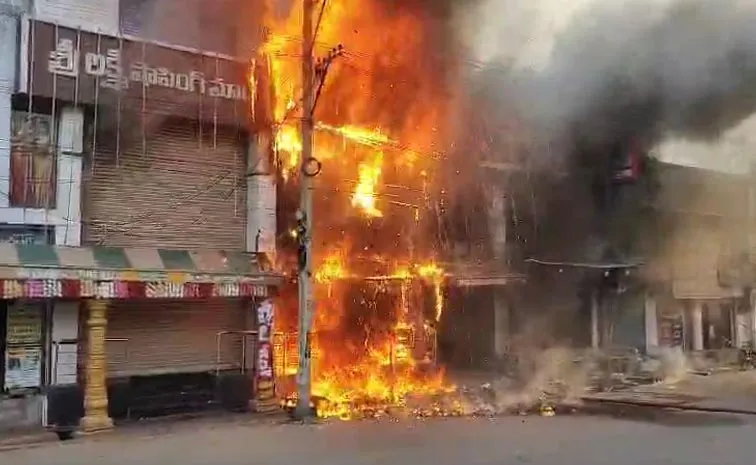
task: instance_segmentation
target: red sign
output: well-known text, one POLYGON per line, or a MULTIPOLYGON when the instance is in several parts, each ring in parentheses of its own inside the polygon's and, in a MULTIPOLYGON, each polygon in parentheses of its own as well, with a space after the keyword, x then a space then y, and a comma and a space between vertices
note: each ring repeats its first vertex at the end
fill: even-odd
POLYGON ((270 336, 272 331, 274 312, 272 301, 268 299, 262 302, 257 309, 258 335, 257 366, 257 372, 258 386, 260 381, 272 381, 274 375, 273 370, 273 357, 272 346, 270 342, 270 336))
POLYGON ((641 173, 642 163, 642 158, 640 150, 636 147, 633 147, 625 153, 618 164, 619 165, 615 171, 613 177, 615 181, 633 181, 637 180, 641 173))

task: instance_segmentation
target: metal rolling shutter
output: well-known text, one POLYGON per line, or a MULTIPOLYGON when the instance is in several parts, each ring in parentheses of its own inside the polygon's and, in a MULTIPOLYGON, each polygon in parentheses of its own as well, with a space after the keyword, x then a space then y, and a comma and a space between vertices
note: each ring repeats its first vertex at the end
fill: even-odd
POLYGON ((216 361, 216 344, 218 332, 226 330, 240 330, 245 328, 245 314, 244 303, 238 299, 208 299, 196 300, 113 301, 109 309, 108 334, 108 369, 110 377, 172 373, 189 373, 215 370, 217 366, 222 369, 240 369, 242 348, 240 336, 227 336, 222 339, 220 365, 216 361), (128 341, 117 341, 113 339, 125 339, 128 341))
POLYGON ((116 148, 115 129, 107 130, 105 124, 91 137, 88 145, 95 155, 86 168, 83 206, 85 243, 119 246, 142 246, 172 248, 207 248, 231 250, 243 250, 245 246, 246 192, 243 137, 238 130, 214 127, 212 123, 183 120, 150 118, 145 144, 141 143, 141 123, 119 125, 121 136, 116 148))

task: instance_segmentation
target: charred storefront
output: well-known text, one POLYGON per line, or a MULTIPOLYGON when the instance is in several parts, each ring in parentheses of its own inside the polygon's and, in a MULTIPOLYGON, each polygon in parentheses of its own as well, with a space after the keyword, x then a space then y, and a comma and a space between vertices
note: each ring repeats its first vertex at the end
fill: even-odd
MULTIPOLYGON (((117 417, 154 414, 202 407, 215 395, 218 375, 225 373, 261 374, 259 362, 270 365, 270 347, 259 337, 257 311, 274 293, 280 281, 267 257, 275 235, 275 196, 267 150, 257 150, 255 124, 255 64, 217 55, 211 55, 62 27, 51 23, 28 20, 22 23, 20 88, 13 101, 20 121, 33 121, 36 114, 49 122, 53 150, 19 152, 17 163, 35 170, 68 170, 76 202, 68 202, 80 209, 81 248, 54 248, 4 256, 10 278, 22 280, 12 296, 69 300, 79 308, 79 329, 73 337, 50 341, 78 354, 78 384, 86 387, 87 423, 106 425, 108 414, 117 417), (38 269, 50 266, 39 289, 30 281, 38 269), (73 161, 62 166, 58 161, 62 153, 73 161), (258 342, 267 353, 263 358, 255 351, 258 342)), ((246 404, 253 392, 252 383, 237 389, 246 404)))

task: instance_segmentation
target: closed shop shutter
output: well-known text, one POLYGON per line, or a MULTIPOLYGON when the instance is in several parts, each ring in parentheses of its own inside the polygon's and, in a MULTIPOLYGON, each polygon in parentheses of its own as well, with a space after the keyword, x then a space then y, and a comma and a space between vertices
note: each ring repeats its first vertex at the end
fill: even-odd
POLYGON ((152 118, 142 141, 140 124, 119 123, 121 136, 117 138, 115 129, 106 130, 105 122, 89 139, 88 148, 96 154, 90 158, 85 170, 83 211, 85 243, 93 245, 175 248, 205 248, 231 250, 244 250, 246 225, 246 189, 243 133, 233 128, 222 128, 211 123, 186 120, 152 118))
POLYGON ((221 338, 220 364, 217 360, 217 334, 222 331, 244 330, 246 322, 246 303, 240 299, 217 298, 200 300, 162 300, 116 301, 111 302, 108 313, 108 368, 110 377, 175 373, 187 373, 211 371, 217 368, 225 370, 240 369, 242 361, 241 335, 228 335, 221 338))

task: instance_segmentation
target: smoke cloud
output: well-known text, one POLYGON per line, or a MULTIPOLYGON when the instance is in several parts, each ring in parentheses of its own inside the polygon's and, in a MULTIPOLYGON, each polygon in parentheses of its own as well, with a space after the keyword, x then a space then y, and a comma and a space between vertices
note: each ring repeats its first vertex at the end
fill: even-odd
MULTIPOLYGON (((575 132, 591 141, 601 143, 622 133, 656 141, 663 135, 680 135, 692 138, 714 138, 752 113, 756 106, 756 86, 751 85, 756 72, 756 5, 746 0, 711 2, 703 0, 685 0, 589 1, 576 2, 580 8, 564 15, 570 21, 562 27, 540 16, 535 5, 507 21, 508 25, 523 17, 518 34, 525 46, 514 52, 509 47, 487 66, 514 65, 515 70, 509 77, 518 77, 517 94, 521 96, 519 110, 544 128, 575 132), (523 68, 533 73, 524 75, 523 68)), ((489 41, 482 41, 473 51, 480 57, 491 56, 489 41)), ((536 3, 546 12, 558 11, 561 7, 548 10, 549 0, 536 3)), ((511 6, 519 2, 502 2, 511 6)))
MULTIPOLYGON (((636 145, 650 149, 669 139, 712 142, 756 111, 756 5, 748 0, 709 1, 705 0, 582 0, 577 2, 501 0, 489 0, 462 17, 469 53, 475 69, 470 78, 477 91, 501 102, 490 118, 524 120, 530 140, 527 157, 532 166, 545 172, 559 168, 575 174, 572 185, 541 187, 545 207, 537 215, 546 223, 565 224, 565 207, 573 216, 582 209, 588 212, 592 193, 586 187, 597 177, 606 176, 612 159, 636 145)), ((584 229, 572 237, 587 236, 584 229)))

